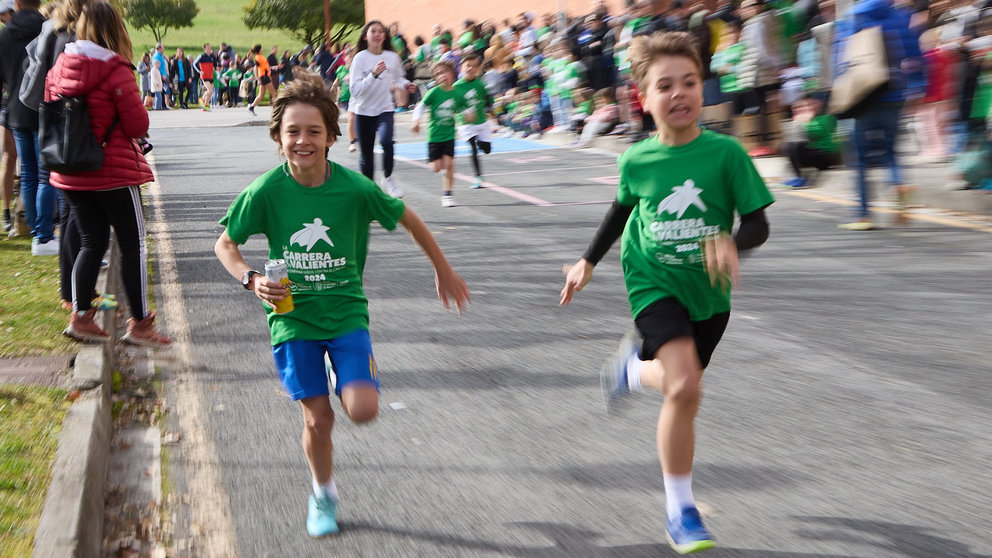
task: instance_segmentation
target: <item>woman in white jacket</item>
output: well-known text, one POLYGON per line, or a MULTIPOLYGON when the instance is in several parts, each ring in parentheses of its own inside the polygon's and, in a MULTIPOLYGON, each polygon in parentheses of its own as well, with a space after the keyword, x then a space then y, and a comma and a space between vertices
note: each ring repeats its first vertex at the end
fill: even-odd
POLYGON ((348 108, 354 113, 360 149, 360 171, 370 179, 374 179, 374 166, 373 151, 377 133, 383 150, 384 190, 394 197, 401 197, 403 193, 392 177, 393 165, 393 136, 395 103, 394 92, 398 89, 403 92, 403 96, 416 90, 416 86, 405 78, 401 59, 393 50, 387 29, 379 20, 372 20, 365 25, 358 42, 358 52, 353 58, 349 74, 351 97, 348 108))

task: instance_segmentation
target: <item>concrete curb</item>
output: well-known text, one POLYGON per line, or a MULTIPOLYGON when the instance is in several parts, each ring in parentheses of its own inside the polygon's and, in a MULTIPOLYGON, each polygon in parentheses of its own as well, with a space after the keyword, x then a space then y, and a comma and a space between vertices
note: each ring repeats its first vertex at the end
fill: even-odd
MULTIPOLYGON (((48 489, 39 525, 35 533, 33 558, 87 557, 100 556, 102 551, 105 491, 111 439, 113 434, 111 397, 112 387, 111 374, 115 360, 116 318, 114 312, 102 312, 97 319, 101 326, 112 335, 110 341, 97 345, 84 345, 77 354, 69 389, 83 392, 70 407, 63 424, 52 472, 52 479, 48 489)), ((110 293, 119 293, 120 262, 115 240, 108 255, 110 264, 98 282, 97 291, 110 293)))

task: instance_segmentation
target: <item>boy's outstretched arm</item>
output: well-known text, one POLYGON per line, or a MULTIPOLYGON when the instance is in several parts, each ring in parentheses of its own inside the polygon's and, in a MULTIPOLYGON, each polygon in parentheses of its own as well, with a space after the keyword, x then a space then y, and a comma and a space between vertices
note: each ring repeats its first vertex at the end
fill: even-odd
MULTIPOLYGON (((214 248, 215 254, 230 274, 238 280, 251 268, 244 259, 237 244, 228 234, 226 229, 216 242, 214 248)), ((268 279, 264 274, 255 275, 252 281, 251 287, 256 296, 273 307, 275 302, 283 299, 287 293, 284 287, 279 283, 268 279)))
POLYGON ((565 305, 570 302, 575 292, 582 290, 591 279, 593 268, 622 234, 627 221, 635 206, 622 206, 617 199, 612 204, 584 255, 576 264, 563 266, 563 271, 566 275, 566 282, 561 292, 560 305, 565 305))
POLYGON ((421 219, 414 211, 407 207, 403 216, 399 221, 406 229, 413 239, 423 250, 433 265, 438 296, 446 309, 450 309, 450 304, 452 301, 460 314, 470 299, 468 287, 462 279, 451 267, 439 246, 427 227, 421 219))

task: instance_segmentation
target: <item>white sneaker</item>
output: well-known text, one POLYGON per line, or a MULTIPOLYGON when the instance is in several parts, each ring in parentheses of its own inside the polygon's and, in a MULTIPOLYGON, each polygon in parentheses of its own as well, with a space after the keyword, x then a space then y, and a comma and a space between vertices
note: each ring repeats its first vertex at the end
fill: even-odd
POLYGON ((453 196, 454 195, 446 195, 442 196, 441 203, 442 207, 453 207, 457 206, 457 204, 453 196))
POLYGON ((403 198, 403 191, 393 178, 394 177, 390 176, 384 179, 383 183, 385 191, 390 195, 396 198, 403 198))
POLYGON ((32 256, 59 256, 59 245, 58 241, 54 239, 43 243, 39 242, 35 243, 34 241, 32 244, 32 256))
POLYGON ((357 150, 357 143, 355 142, 351 142, 348 149, 349 152, 356 152, 357 150))

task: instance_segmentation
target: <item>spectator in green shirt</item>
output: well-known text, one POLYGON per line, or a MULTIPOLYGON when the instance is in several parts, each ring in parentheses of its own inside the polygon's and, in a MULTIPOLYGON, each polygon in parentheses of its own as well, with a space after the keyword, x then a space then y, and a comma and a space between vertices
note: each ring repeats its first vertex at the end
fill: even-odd
POLYGON ((788 157, 795 176, 785 181, 786 185, 795 188, 802 188, 808 186, 808 180, 802 175, 802 169, 812 167, 822 171, 840 164, 841 160, 840 148, 835 135, 837 119, 834 115, 822 114, 823 102, 808 95, 793 104, 793 123, 801 127, 807 139, 783 144, 782 149, 788 157))

